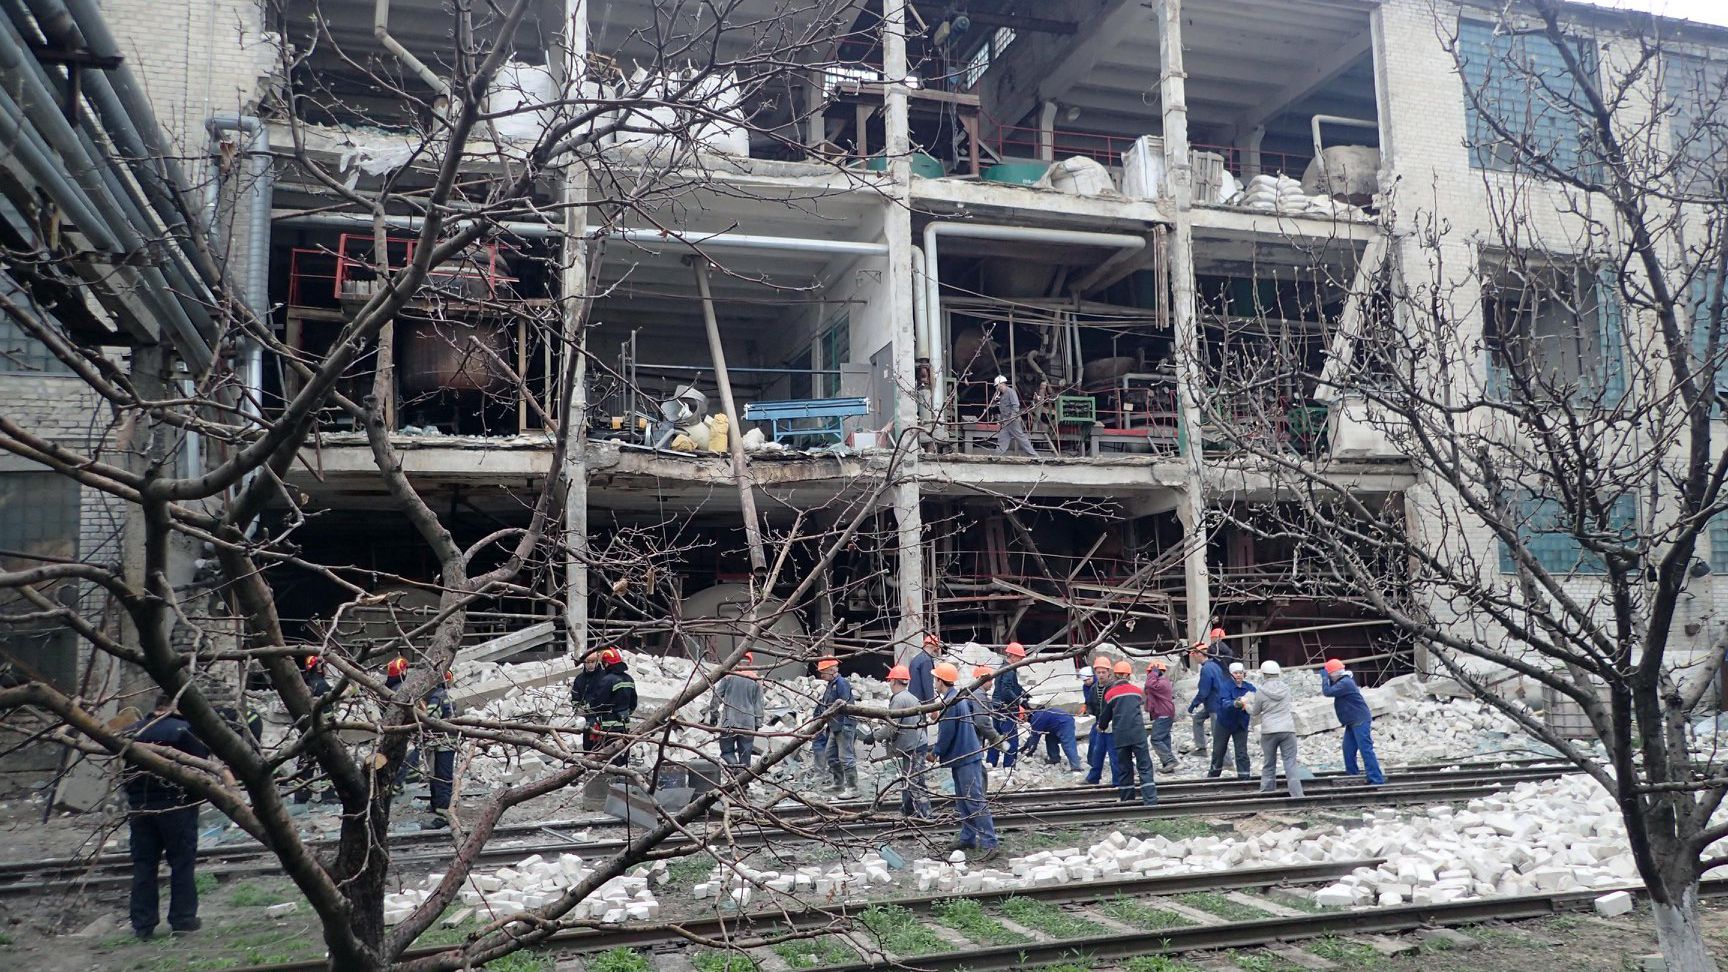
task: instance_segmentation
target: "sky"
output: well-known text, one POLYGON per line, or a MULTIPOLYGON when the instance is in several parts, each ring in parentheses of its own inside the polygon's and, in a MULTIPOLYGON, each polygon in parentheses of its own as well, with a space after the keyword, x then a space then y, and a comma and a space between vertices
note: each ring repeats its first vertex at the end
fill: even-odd
POLYGON ((1649 11, 1664 15, 1705 23, 1728 26, 1728 0, 1585 0, 1596 5, 1616 8, 1649 11))

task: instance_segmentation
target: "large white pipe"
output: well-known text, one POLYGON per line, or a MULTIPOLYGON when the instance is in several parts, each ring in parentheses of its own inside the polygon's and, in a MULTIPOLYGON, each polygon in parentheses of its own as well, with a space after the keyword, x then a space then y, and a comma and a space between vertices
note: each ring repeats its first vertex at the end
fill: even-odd
POLYGON ((940 424, 945 417, 948 338, 941 309, 938 240, 941 236, 1045 243, 1133 250, 1143 249, 1148 241, 1142 236, 981 223, 932 221, 925 227, 923 252, 926 292, 924 307, 932 376, 932 406, 935 419, 940 424))
MULTIPOLYGON (((848 241, 726 233, 686 232, 673 236, 656 229, 636 228, 622 228, 606 231, 597 231, 594 235, 650 247, 656 244, 689 248, 721 248, 800 252, 860 256, 885 256, 888 252, 887 244, 848 241)), ((292 214, 278 213, 273 221, 286 226, 371 227, 373 220, 369 215, 346 213, 322 213, 292 214)), ((547 223, 532 221, 506 221, 498 224, 500 229, 517 236, 539 238, 563 235, 560 228, 547 223)), ((422 217, 395 215, 386 217, 388 226, 417 232, 422 224, 422 217)))

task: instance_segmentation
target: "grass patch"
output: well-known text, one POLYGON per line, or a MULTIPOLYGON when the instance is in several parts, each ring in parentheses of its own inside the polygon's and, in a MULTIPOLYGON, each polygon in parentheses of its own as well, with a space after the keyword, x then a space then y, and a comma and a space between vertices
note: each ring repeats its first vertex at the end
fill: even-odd
POLYGON ((1151 930, 1195 925, 1193 920, 1179 914, 1149 906, 1133 899, 1119 896, 1100 906, 1099 910, 1109 917, 1133 926, 1151 930))
POLYGON ((896 906, 877 906, 864 911, 860 916, 860 923, 876 937, 878 946, 885 952, 899 956, 920 955, 951 951, 952 946, 924 926, 919 918, 907 909, 896 906))
POLYGON ((1124 967, 1127 972, 1203 972, 1199 967, 1162 956, 1138 956, 1127 961, 1124 967))
POLYGON ((1175 897, 1181 903, 1231 921, 1245 921, 1262 920, 1273 917, 1269 912, 1230 899, 1221 893, 1211 892, 1192 892, 1175 897))
POLYGON ((483 924, 478 917, 471 916, 455 926, 430 928, 414 941, 415 946, 443 946, 452 945, 462 942, 483 924))
POLYGON ((742 953, 716 950, 708 950, 695 954, 692 958, 692 965, 700 972, 757 972, 758 966, 755 961, 742 953))
POLYGON ((1368 944, 1331 937, 1327 937, 1304 945, 1305 949, 1314 954, 1342 965, 1354 967, 1370 967, 1376 965, 1380 955, 1368 944))
POLYGON ((939 906, 934 913, 938 921, 982 945, 994 946, 1020 944, 1028 942, 1027 936, 1009 929, 989 916, 977 901, 970 899, 958 899, 939 906))
POLYGON ((1171 840, 1184 840, 1207 835, 1217 832, 1215 827, 1203 818, 1190 816, 1154 819, 1146 821, 1135 828, 1135 833, 1141 837, 1162 836, 1171 840))
POLYGON ((0 947, 10 946, 14 944, 13 940, 7 933, 0 933, 0 947))
POLYGON ((708 854, 696 854, 668 862, 667 873, 667 885, 687 888, 706 878, 714 866, 714 861, 708 854))
POLYGON ((1233 951, 1228 953, 1231 960, 1245 972, 1302 972, 1301 967, 1278 957, 1262 953, 1237 953, 1233 951))
POLYGON ((1547 943, 1534 940, 1516 931, 1509 929, 1480 927, 1472 929, 1472 934, 1486 945, 1513 948, 1524 948, 1538 950, 1552 948, 1547 943))
POLYGON ((283 903, 293 899, 283 888, 251 883, 243 883, 235 887, 229 902, 238 907, 265 907, 283 903))
POLYGON ((858 958, 855 952, 833 936, 823 936, 818 938, 778 943, 772 950, 793 969, 805 969, 828 965, 840 964, 854 961, 858 958))
POLYGON ((196 874, 195 879, 196 890, 201 897, 215 890, 219 883, 217 877, 213 874, 205 872, 196 874))
MULTIPOLYGON (((583 963, 588 966, 588 972, 653 972, 653 967, 646 956, 631 948, 614 948, 593 956, 583 963)), ((538 972, 541 967, 525 965, 519 969, 512 969, 507 972, 538 972)), ((496 969, 498 962, 487 963, 487 969, 496 969)), ((514 958, 525 953, 517 952, 504 958, 514 958)), ((551 962, 545 968, 551 970, 551 962)))
POLYGON ((1102 934, 1107 930, 1097 924, 1075 916, 1054 905, 1034 899, 1012 896, 1001 904, 1000 909, 1005 916, 1017 923, 1057 938, 1073 938, 1102 934))
MULTIPOLYGON (((552 972, 556 963, 551 956, 525 950, 511 953, 488 963, 481 967, 492 972, 552 972)), ((626 948, 618 948, 587 959, 587 968, 596 972, 652 972, 652 968, 640 955, 626 948), (627 964, 633 960, 637 964, 627 964), (610 961, 619 964, 606 964, 610 961)))
POLYGON ((1058 847, 1083 846, 1088 843, 1086 832, 1074 827, 1039 830, 1017 835, 1015 841, 1016 851, 1034 851, 1058 847))

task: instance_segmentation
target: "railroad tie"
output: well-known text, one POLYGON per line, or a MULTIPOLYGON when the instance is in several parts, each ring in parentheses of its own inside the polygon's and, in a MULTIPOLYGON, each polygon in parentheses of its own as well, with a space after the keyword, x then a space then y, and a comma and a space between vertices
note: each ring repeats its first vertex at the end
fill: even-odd
POLYGON ((1229 891, 1224 895, 1227 899, 1256 909, 1277 917, 1299 917, 1307 913, 1280 904, 1265 897, 1247 894, 1240 891, 1229 891))
POLYGON ((1147 900, 1148 906, 1180 915, 1189 919, 1199 925, 1211 926, 1224 924, 1225 920, 1218 916, 1206 911, 1186 905, 1171 898, 1159 897, 1154 897, 1147 900))
POLYGON ((1035 942, 1051 941, 1057 937, 1042 931, 1025 926, 996 913, 992 918, 1009 931, 1022 935, 1035 942))
POLYGON ((1266 950, 1288 963, 1308 970, 1323 970, 1334 969, 1338 967, 1336 963, 1295 946, 1286 944, 1267 945, 1266 950))

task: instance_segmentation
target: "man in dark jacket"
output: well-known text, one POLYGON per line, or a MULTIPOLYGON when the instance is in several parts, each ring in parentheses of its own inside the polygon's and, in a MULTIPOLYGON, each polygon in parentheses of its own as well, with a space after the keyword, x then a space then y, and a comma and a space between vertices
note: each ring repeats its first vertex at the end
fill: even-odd
MULTIPOLYGON (((585 750, 592 751, 605 747, 620 737, 627 736, 638 701, 634 683, 619 648, 609 647, 602 650, 597 657, 598 669, 583 686, 589 723, 584 742, 585 750)), ((613 765, 627 765, 629 748, 626 744, 608 761, 613 765)))
POLYGON ((1121 800, 1128 803, 1134 799, 1133 773, 1138 772, 1140 795, 1144 805, 1153 806, 1157 804, 1156 788, 1144 717, 1145 700, 1142 690, 1134 683, 1132 665, 1127 659, 1115 663, 1113 670, 1114 680, 1107 690, 1101 724, 1110 734, 1124 770, 1122 783, 1118 788, 1121 800))
MULTIPOLYGON (((430 808, 433 814, 432 829, 448 827, 453 790, 455 759, 455 741, 449 734, 435 730, 427 730, 422 746, 432 754, 432 770, 429 782, 430 808)), ((455 708, 449 697, 447 687, 454 675, 446 670, 443 684, 436 686, 427 696, 424 702, 424 712, 441 720, 448 721, 455 717, 455 708)))
POLYGON ((1239 663, 1232 663, 1228 671, 1229 677, 1220 691, 1219 706, 1213 725, 1214 739, 1208 778, 1215 778, 1221 775, 1227 748, 1233 745, 1235 749, 1235 768, 1238 779, 1249 779, 1251 764, 1247 749, 1247 738, 1251 715, 1237 702, 1256 690, 1245 678, 1245 668, 1239 663))
POLYGON ((1372 713, 1354 680, 1342 661, 1330 658, 1325 663, 1321 676, 1321 686, 1323 694, 1334 699, 1335 713, 1344 729, 1343 754, 1346 774, 1356 775, 1358 771, 1357 754, 1361 754, 1361 764, 1370 785, 1381 785, 1385 783, 1385 777, 1374 750, 1371 732, 1372 713))
POLYGON ((979 849, 983 853, 972 863, 982 863, 994 859, 1000 852, 998 840, 986 801, 981 739, 977 735, 973 703, 955 688, 960 676, 955 665, 944 663, 936 666, 933 672, 946 707, 942 710, 936 743, 930 758, 951 771, 954 784, 956 809, 960 819, 960 833, 949 850, 979 849))
POLYGON ((1160 762, 1160 768, 1168 773, 1176 768, 1177 761, 1170 742, 1175 711, 1174 685, 1166 675, 1167 665, 1163 660, 1155 659, 1148 666, 1144 687, 1148 722, 1150 746, 1160 762))
POLYGON ((940 640, 933 634, 926 634, 923 639, 921 650, 908 660, 909 689, 922 705, 936 700, 936 689, 932 672, 943 649, 940 640))
MULTIPOLYGON (((1019 751, 1019 726, 1020 712, 1028 695, 1019 682, 1018 671, 1005 666, 995 677, 991 700, 995 718, 995 731, 1006 740, 1001 755, 1003 768, 1013 768, 1019 751)), ((1010 642, 1003 651, 1008 666, 1024 659, 1026 654, 1024 647, 1017 642, 1010 642)), ((986 758, 990 766, 997 765, 999 751, 993 747, 986 758)))
POLYGON ((1205 657, 1205 662, 1200 665, 1198 692, 1186 710, 1194 717, 1193 741, 1196 751, 1205 752, 1205 724, 1215 721, 1221 704, 1225 686, 1229 681, 1228 666, 1234 659, 1234 651, 1220 640, 1207 654, 1201 655, 1202 649, 1197 644, 1195 653, 1191 654, 1191 660, 1197 657, 1205 657))
MULTIPOLYGON (((825 791, 836 792, 839 799, 855 799, 859 796, 855 746, 857 729, 855 716, 841 712, 826 722, 828 785, 821 787, 825 791)), ((840 672, 838 658, 825 657, 817 661, 817 676, 827 684, 816 713, 819 718, 855 701, 855 697, 848 681, 840 672)))
MULTIPOLYGON (((135 937, 151 938, 159 919, 158 867, 165 856, 170 870, 169 926, 177 933, 189 933, 200 928, 195 872, 200 799, 192 798, 180 784, 144 770, 130 767, 121 776, 129 807, 129 849, 132 866, 130 921, 135 937)), ((123 730, 134 742, 172 749, 196 758, 208 758, 211 752, 193 732, 189 724, 174 713, 173 698, 165 693, 157 698, 150 715, 123 730)))
POLYGON ((1087 785, 1100 783, 1105 759, 1109 759, 1111 770, 1111 786, 1121 789, 1123 773, 1119 755, 1109 735, 1101 725, 1104 708, 1104 697, 1112 681, 1113 660, 1108 655, 1100 654, 1094 658, 1091 678, 1083 680, 1085 712, 1095 719, 1089 735, 1087 760, 1088 771, 1084 781, 1087 785))
MULTIPOLYGON (((291 798, 294 803, 304 804, 313 797, 313 784, 319 774, 319 767, 315 759, 309 751, 304 751, 297 759, 295 772, 285 781, 291 786, 291 798)), ((307 655, 304 660, 301 675, 303 683, 316 702, 331 691, 323 659, 317 655, 307 655)), ((333 788, 327 788, 318 796, 321 803, 337 803, 337 797, 333 788)))

